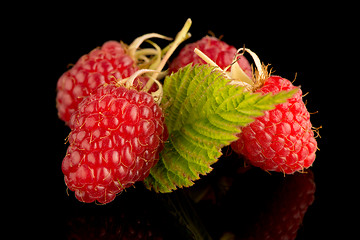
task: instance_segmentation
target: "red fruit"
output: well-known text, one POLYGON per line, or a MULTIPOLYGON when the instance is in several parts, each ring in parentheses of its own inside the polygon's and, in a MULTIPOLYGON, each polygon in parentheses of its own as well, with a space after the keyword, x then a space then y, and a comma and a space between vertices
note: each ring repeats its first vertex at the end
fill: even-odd
MULTIPOLYGON (((57 83, 57 95, 56 99, 59 118, 63 120, 68 125, 72 113, 76 110, 78 105, 83 99, 85 97, 91 94, 96 88, 105 83, 113 83, 121 79, 130 77, 134 72, 138 70, 134 60, 127 54, 123 44, 115 41, 109 41, 104 43, 101 48, 96 48, 89 53, 81 57, 74 66, 63 74, 59 79, 57 83)), ((140 80, 143 85, 146 80, 141 77, 140 80)))
MULTIPOLYGON (((254 122, 242 128, 242 132, 238 135, 239 139, 231 144, 233 150, 245 157, 248 162, 267 171, 275 171, 289 174, 302 170, 311 166, 315 159, 315 154, 317 147, 317 143, 315 139, 310 120, 310 115, 302 99, 302 93, 300 88, 297 93, 285 103, 276 105, 275 109, 265 112, 263 116, 256 118, 254 122)), ((295 88, 289 80, 276 76, 270 76, 265 82, 263 86, 255 91, 263 94, 270 93, 276 93, 283 90, 290 90, 295 88)))
MULTIPOLYGON (((192 65, 199 64, 205 64, 206 62, 199 57, 194 51, 196 47, 211 59, 222 69, 224 69, 228 66, 233 63, 234 57, 237 53, 237 49, 214 37, 206 36, 200 40, 196 42, 187 45, 181 50, 179 54, 171 63, 169 67, 170 72, 177 72, 181 68, 191 63, 192 65)), ((247 75, 251 78, 252 74, 251 66, 245 57, 241 55, 238 59, 238 64, 247 75)))
POLYGON ((255 227, 252 236, 246 239, 251 240, 262 240, 266 239, 271 240, 287 239, 292 240, 296 239, 297 232, 301 225, 308 208, 314 201, 314 195, 316 188, 312 171, 302 174, 295 174, 288 177, 284 180, 283 184, 273 197, 272 201, 262 213, 255 227))
POLYGON ((99 88, 79 104, 78 110, 73 113, 69 122, 71 132, 68 139, 70 144, 62 164, 62 169, 67 187, 72 191, 75 191, 75 195, 78 200, 84 202, 92 202, 96 200, 101 203, 111 202, 122 190, 147 177, 151 168, 157 163, 163 142, 167 138, 161 109, 149 93, 112 85, 106 85, 99 88))

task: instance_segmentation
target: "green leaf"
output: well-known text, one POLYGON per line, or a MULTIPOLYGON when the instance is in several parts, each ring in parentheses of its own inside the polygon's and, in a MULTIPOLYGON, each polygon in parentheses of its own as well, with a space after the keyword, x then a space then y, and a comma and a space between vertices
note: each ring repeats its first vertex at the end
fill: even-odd
POLYGON ((145 186, 158 192, 170 192, 176 189, 193 185, 195 181, 212 170, 211 165, 216 162, 222 154, 221 149, 237 139, 237 135, 240 131, 240 127, 245 126, 253 121, 257 117, 262 115, 264 111, 273 109, 276 104, 283 103, 295 93, 297 89, 288 92, 283 91, 275 95, 271 94, 263 95, 246 91, 242 87, 229 84, 229 80, 218 71, 207 65, 195 66, 188 65, 176 73, 166 77, 163 88, 164 92, 163 104, 168 106, 164 110, 165 120, 169 133, 169 138, 160 156, 158 164, 151 169, 149 177, 145 179, 145 186))

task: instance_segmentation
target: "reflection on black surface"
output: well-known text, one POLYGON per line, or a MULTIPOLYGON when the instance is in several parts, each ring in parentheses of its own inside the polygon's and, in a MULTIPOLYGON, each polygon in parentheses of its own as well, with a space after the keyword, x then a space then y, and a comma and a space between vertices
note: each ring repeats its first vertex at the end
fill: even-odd
POLYGON ((74 210, 67 218, 66 223, 66 239, 145 239, 188 239, 185 227, 179 224, 176 219, 169 211, 167 207, 161 199, 157 198, 155 193, 150 192, 138 185, 137 188, 128 190, 124 195, 119 197, 122 200, 103 206, 97 206, 94 204, 88 205, 82 205, 74 210))
POLYGON ((259 239, 296 239, 297 232, 302 225, 303 218, 308 208, 314 201, 315 186, 313 174, 309 169, 306 173, 298 173, 285 177, 281 174, 270 174, 257 168, 243 167, 243 162, 235 158, 224 158, 217 163, 212 173, 198 181, 193 187, 179 190, 169 194, 156 194, 145 189, 141 184, 136 185, 136 189, 130 189, 112 203, 104 206, 88 205, 73 206, 70 214, 66 216, 66 239, 219 239, 223 240, 238 239, 254 240, 259 239))

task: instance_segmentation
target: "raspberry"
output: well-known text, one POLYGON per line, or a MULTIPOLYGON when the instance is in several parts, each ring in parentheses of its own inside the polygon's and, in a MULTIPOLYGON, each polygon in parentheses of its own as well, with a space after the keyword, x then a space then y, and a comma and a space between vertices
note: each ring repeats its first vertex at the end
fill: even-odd
POLYGON ((252 236, 246 239, 251 240, 275 239, 273 240, 284 239, 296 239, 297 232, 300 227, 309 206, 311 206, 314 201, 314 196, 316 188, 313 174, 310 170, 308 173, 302 174, 295 174, 287 177, 280 188, 275 193, 270 203, 261 215, 253 230, 254 230, 252 236))
MULTIPOLYGON (((310 120, 310 115, 302 99, 302 93, 300 88, 297 93, 285 103, 276 105, 275 109, 265 112, 263 116, 256 118, 254 122, 242 128, 242 132, 238 135, 239 139, 231 144, 232 149, 246 158, 249 163, 268 171, 275 171, 290 174, 302 170, 311 166, 315 159, 315 154, 317 147, 317 143, 315 139, 310 120)), ((295 88, 289 80, 276 76, 270 76, 265 82, 263 86, 255 91, 263 94, 270 93, 276 93, 283 90, 290 90, 295 88)))
POLYGON ((56 99, 59 118, 68 124, 72 113, 76 110, 79 103, 87 96, 99 86, 105 83, 110 83, 120 79, 126 78, 132 75, 138 68, 132 58, 125 53, 125 50, 121 43, 114 41, 107 41, 101 48, 97 48, 93 50, 88 54, 83 55, 72 68, 65 72, 59 79, 57 83, 57 95, 56 99))
MULTIPOLYGON (((171 63, 169 67, 170 72, 177 72, 181 68, 191 63, 192 65, 199 64, 205 64, 206 62, 199 57, 195 52, 194 54, 194 49, 197 48, 200 50, 211 59, 222 69, 224 69, 232 63, 233 59, 237 52, 236 48, 214 37, 206 36, 196 42, 188 44, 181 50, 179 54, 171 63)), ((238 63, 245 73, 251 78, 252 74, 251 66, 247 60, 244 56, 240 55, 238 59, 238 63)))
POLYGON ((75 191, 75 195, 78 200, 84 202, 92 202, 96 200, 101 203, 111 202, 122 190, 147 177, 152 166, 157 163, 162 146, 162 142, 167 138, 161 109, 149 93, 111 84, 102 86, 87 97, 78 105, 78 110, 73 113, 69 121, 71 132, 68 138, 70 144, 62 164, 62 169, 67 187, 72 191, 75 191))

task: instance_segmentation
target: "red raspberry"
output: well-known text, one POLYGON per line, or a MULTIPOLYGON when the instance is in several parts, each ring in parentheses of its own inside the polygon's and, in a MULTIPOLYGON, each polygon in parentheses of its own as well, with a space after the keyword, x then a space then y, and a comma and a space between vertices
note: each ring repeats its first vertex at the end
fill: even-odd
POLYGON ((95 49, 81 57, 74 66, 63 74, 59 79, 57 83, 57 95, 56 99, 59 118, 69 125, 69 120, 71 115, 77 108, 82 99, 87 96, 99 86, 105 83, 110 83, 131 76, 138 68, 132 58, 126 54, 124 47, 121 43, 114 41, 108 41, 100 48, 95 49))
MULTIPOLYGON (((310 115, 302 99, 302 93, 300 89, 297 93, 285 103, 277 105, 275 109, 265 112, 263 116, 256 118, 254 122, 242 128, 242 132, 238 135, 239 139, 231 144, 232 149, 236 152, 242 155, 253 165, 268 171, 275 171, 289 174, 302 170, 311 166, 315 159, 315 154, 317 147, 317 143, 315 139, 310 120, 310 115)), ((271 76, 265 82, 263 86, 256 91, 263 94, 270 93, 276 93, 283 90, 290 90, 295 88, 289 80, 276 76, 271 76)))
POLYGON ((78 110, 73 113, 69 122, 71 132, 68 139, 70 144, 62 164, 62 170, 65 176, 65 182, 70 191, 75 191, 75 195, 78 200, 84 202, 92 202, 96 200, 101 203, 107 203, 113 200, 122 190, 147 177, 151 168, 157 163, 162 146, 162 142, 167 138, 161 109, 155 102, 149 93, 112 85, 98 87, 99 88, 79 104, 78 110))
POLYGON ((295 239, 298 231, 309 206, 311 206, 314 201, 314 196, 316 188, 312 171, 302 174, 295 174, 287 177, 280 188, 275 193, 270 203, 262 213, 258 221, 253 230, 254 230, 252 236, 245 239, 252 240, 262 240, 266 239, 270 240, 289 239, 295 239))
MULTIPOLYGON (((206 62, 200 58, 197 54, 194 53, 194 49, 197 48, 201 51, 211 59, 222 69, 224 69, 232 63, 233 59, 237 52, 236 48, 214 37, 206 36, 200 40, 196 42, 188 44, 181 50, 179 54, 171 63, 169 67, 170 72, 177 72, 181 68, 191 63, 192 65, 199 64, 205 64, 206 62)), ((238 59, 238 63, 245 73, 251 78, 252 74, 251 66, 245 57, 241 55, 238 59)))

